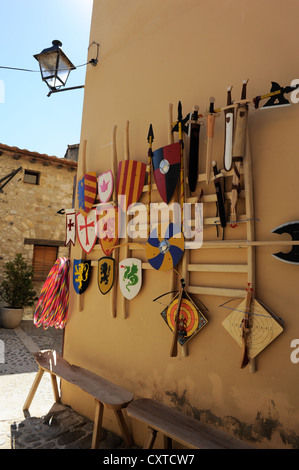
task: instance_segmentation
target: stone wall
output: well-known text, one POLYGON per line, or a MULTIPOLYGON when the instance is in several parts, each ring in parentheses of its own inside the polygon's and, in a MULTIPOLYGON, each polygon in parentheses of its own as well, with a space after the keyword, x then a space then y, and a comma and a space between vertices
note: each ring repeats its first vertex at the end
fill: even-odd
MULTIPOLYGON (((3 278, 2 274, 4 262, 13 260, 16 253, 21 253, 31 265, 35 241, 47 243, 58 243, 58 256, 68 256, 69 248, 64 246, 65 236, 65 215, 58 214, 58 210, 72 208, 73 184, 78 163, 67 160, 4 146, 0 145, 0 180, 13 171, 21 167, 23 168, 8 182, 0 193, 0 218, 1 222, 0 239, 0 283, 3 278), (24 182, 25 170, 39 173, 39 185, 24 182)), ((44 282, 34 283, 38 294, 44 282)))

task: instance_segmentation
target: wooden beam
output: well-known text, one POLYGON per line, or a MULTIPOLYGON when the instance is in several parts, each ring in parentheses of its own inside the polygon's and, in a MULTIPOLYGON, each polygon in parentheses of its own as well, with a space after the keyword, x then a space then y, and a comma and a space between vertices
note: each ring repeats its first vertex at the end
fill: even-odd
POLYGON ((188 271, 191 272, 219 272, 242 273, 246 273, 248 272, 248 268, 247 264, 188 264, 188 271))
POLYGON ((190 285, 188 289, 188 293, 192 294, 207 295, 217 296, 232 297, 237 297, 244 298, 246 291, 243 289, 221 288, 192 286, 190 285))

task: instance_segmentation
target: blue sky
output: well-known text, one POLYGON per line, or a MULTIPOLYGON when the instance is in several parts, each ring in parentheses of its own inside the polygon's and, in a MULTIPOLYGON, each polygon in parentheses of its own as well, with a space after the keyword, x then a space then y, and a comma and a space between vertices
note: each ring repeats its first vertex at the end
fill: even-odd
MULTIPOLYGON (((84 89, 69 91, 53 94, 48 98, 48 87, 41 79, 40 72, 34 73, 0 69, 0 142, 4 144, 59 157, 63 157, 69 144, 75 144, 80 142, 80 138, 84 93, 84 89)), ((87 60, 93 0, 52 0, 48 2, 43 0, 0 0, 0 16, 1 20, 0 37, 0 66, 25 68, 39 71, 39 64, 32 56, 51 46, 54 39, 62 41, 62 48, 74 65, 86 64, 87 60)), ((67 83, 67 87, 83 85, 85 81, 86 67, 80 67, 71 72, 67 83)))

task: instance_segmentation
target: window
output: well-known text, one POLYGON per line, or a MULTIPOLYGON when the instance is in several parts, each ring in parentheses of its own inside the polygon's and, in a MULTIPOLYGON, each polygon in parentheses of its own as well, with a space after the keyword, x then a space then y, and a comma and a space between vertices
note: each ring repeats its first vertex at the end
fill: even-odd
POLYGON ((25 168, 24 173, 24 183, 27 183, 35 185, 39 185, 40 179, 40 173, 35 171, 27 170, 25 168))
POLYGON ((33 269, 34 273, 33 280, 36 281, 45 281, 51 269, 57 260, 58 248, 57 246, 34 245, 33 258, 33 269))

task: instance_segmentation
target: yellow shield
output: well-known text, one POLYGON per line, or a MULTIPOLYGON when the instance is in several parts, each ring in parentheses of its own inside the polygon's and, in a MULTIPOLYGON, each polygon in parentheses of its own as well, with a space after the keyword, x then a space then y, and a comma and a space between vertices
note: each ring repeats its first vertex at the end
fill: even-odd
POLYGON ((102 257, 102 258, 98 260, 98 286, 101 293, 105 295, 109 292, 113 285, 114 281, 115 264, 115 260, 113 258, 107 257, 102 257))

